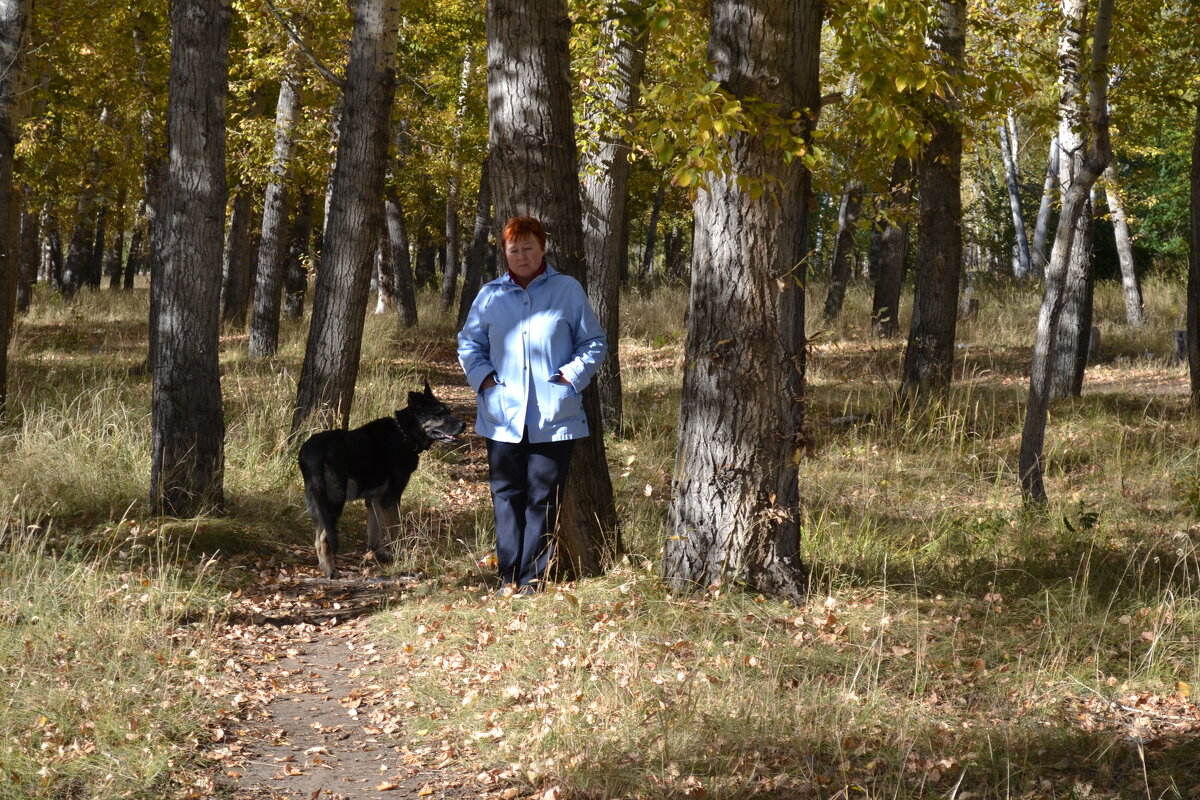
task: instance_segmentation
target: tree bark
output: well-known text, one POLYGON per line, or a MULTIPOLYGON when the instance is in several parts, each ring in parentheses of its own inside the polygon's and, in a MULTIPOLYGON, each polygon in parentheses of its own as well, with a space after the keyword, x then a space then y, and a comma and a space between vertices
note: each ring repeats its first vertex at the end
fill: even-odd
POLYGON ((1111 162, 1104 172, 1106 201, 1112 221, 1116 248, 1121 270, 1123 294, 1127 324, 1132 327, 1140 327, 1144 321, 1142 296, 1134 262, 1132 243, 1127 216, 1120 196, 1119 183, 1114 166, 1111 162))
MULTIPOLYGON (((492 191, 497 228, 519 213, 538 217, 550 235, 547 260, 588 287, 582 227, 582 214, 570 90, 569 19, 566 0, 492 0, 487 9, 489 123, 492 191)), ((583 401, 591 435, 577 441, 560 511, 557 548, 559 568, 577 575, 596 575, 621 546, 611 481, 606 460, 598 396, 594 383, 584 391, 583 401)))
POLYGON ((628 192, 630 138, 627 122, 639 103, 639 90, 646 58, 644 30, 631 30, 619 20, 605 22, 601 30, 602 66, 606 73, 598 78, 599 93, 587 99, 585 110, 601 133, 585 160, 582 187, 584 247, 589 271, 589 299, 602 327, 609 335, 607 355, 596 376, 604 429, 619 434, 622 429, 622 387, 619 356, 620 247, 626 239, 624 230, 628 192))
POLYGON ((128 218, 126 206, 126 191, 122 189, 115 207, 114 231, 112 236, 108 237, 108 242, 104 251, 103 273, 108 279, 108 289, 113 290, 120 289, 124 260, 125 237, 128 218))
POLYGON ((15 151, 19 138, 22 113, 23 66, 31 23, 32 0, 0 0, 0 418, 5 415, 7 397, 8 353, 15 317, 18 284, 20 236, 12 221, 19 220, 19 193, 14 190, 15 151))
POLYGON ((286 318, 293 321, 299 320, 303 317, 308 280, 308 270, 306 259, 311 259, 312 253, 310 242, 313 232, 313 195, 305 193, 301 195, 296 213, 291 228, 284 270, 284 284, 283 311, 286 318))
POLYGON ((1061 71, 1060 115, 1070 118, 1076 129, 1088 132, 1086 150, 1081 150, 1072 181, 1064 187, 1062 204, 1053 247, 1047 268, 1043 298, 1039 313, 1030 372, 1030 387, 1019 457, 1019 472, 1025 504, 1032 506, 1045 505, 1047 498, 1044 483, 1044 438, 1051 392, 1051 359, 1058 346, 1058 339, 1066 335, 1061 324, 1068 288, 1071 256, 1090 197, 1092 186, 1111 160, 1107 97, 1108 49, 1112 22, 1113 0, 1099 0, 1092 38, 1092 53, 1089 71, 1086 127, 1080 126, 1081 52, 1086 0, 1063 0, 1063 25, 1059 47, 1059 60, 1061 71))
POLYGON ((245 329, 246 315, 252 287, 252 267, 254 254, 252 246, 254 214, 252 197, 248 189, 240 188, 235 194, 231 209, 223 259, 222 302, 222 321, 238 330, 245 329))
POLYGON ((385 213, 394 274, 394 283, 397 294, 397 310, 403 327, 412 328, 418 324, 418 314, 416 302, 416 289, 412 266, 409 240, 405 218, 398 194, 389 190, 385 205, 385 213))
MULTIPOLYGON (((674 486, 663 566, 665 580, 676 591, 691 591, 730 581, 744 581, 754 590, 800 602, 806 591, 807 571, 800 560, 798 463, 806 440, 803 431, 804 359, 804 289, 811 176, 798 157, 786 162, 780 148, 765 135, 737 132, 728 138, 728 170, 710 173, 694 201, 695 221, 684 374, 674 486), (762 181, 772 179, 758 200, 739 186, 739 180, 762 181)), ((796 135, 808 140, 819 104, 819 49, 823 4, 812 0, 714 0, 708 54, 717 81, 735 98, 754 97, 776 105, 782 118, 794 118, 796 135)))
POLYGON ((1006 184, 1016 244, 1016 256, 1013 262, 1013 273, 1016 280, 1025 282, 1032 270, 1029 244, 1024 223, 1020 193, 1017 163, 1017 142, 1015 136, 1010 136, 1010 129, 1015 129, 1015 123, 1012 113, 1008 112, 1006 122, 1001 122, 1000 131, 1001 152, 1005 170, 1006 184))
POLYGON ((358 0, 350 49, 342 120, 321 269, 318 273, 311 322, 292 425, 293 434, 311 420, 321 427, 348 426, 358 368, 372 263, 382 214, 390 116, 394 90, 393 71, 400 9, 397 0, 358 0))
POLYGON ((22 211, 20 237, 20 263, 18 271, 18 281, 16 295, 16 312, 21 313, 28 312, 32 297, 32 286, 36 282, 40 253, 40 220, 37 211, 22 211))
POLYGON ((1189 268, 1186 295, 1186 329, 1191 401, 1194 412, 1200 412, 1200 102, 1197 102, 1195 111, 1190 172, 1189 268))
POLYGON ((649 219, 647 225, 641 267, 638 278, 642 282, 648 280, 652 270, 654 254, 657 241, 658 225, 665 194, 665 187, 661 182, 656 191, 652 205, 649 219))
POLYGON ((1036 220, 1031 252, 1031 273, 1038 279, 1043 279, 1048 258, 1046 248, 1053 208, 1053 199, 1057 193, 1059 168, 1060 161, 1058 137, 1056 133, 1051 140, 1041 199, 1036 220))
POLYGON ((457 322, 457 326, 460 330, 482 285, 486 265, 489 234, 492 218, 491 211, 490 156, 485 155, 481 167, 472 242, 468 252, 465 267, 464 282, 460 300, 457 322))
POLYGON ((93 211, 97 192, 93 184, 85 183, 77 200, 75 216, 63 271, 61 291, 64 299, 70 301, 87 282, 91 258, 91 249, 95 233, 93 211))
POLYGON ((875 280, 872 310, 872 327, 876 337, 889 338, 899 334, 899 306, 904 277, 904 268, 907 246, 913 177, 912 160, 905 156, 898 156, 894 163, 889 186, 889 203, 886 217, 874 230, 879 246, 872 248, 878 258, 875 274, 875 280))
POLYGON ((289 187, 295 128, 300 111, 300 98, 298 54, 293 53, 287 70, 280 83, 274 128, 274 146, 270 171, 271 176, 265 191, 260 241, 256 262, 254 300, 248 347, 249 358, 260 358, 273 356, 278 348, 281 296, 284 267, 288 251, 289 187))
POLYGON ((395 308, 396 300, 396 293, 394 279, 394 270, 390 247, 390 241, 386 230, 382 226, 379 235, 375 259, 374 281, 376 286, 377 298, 374 314, 382 314, 395 308))
POLYGON ((934 101, 929 113, 934 136, 922 152, 918 167, 920 187, 916 280, 911 324, 904 360, 901 393, 906 400, 920 402, 945 393, 951 385, 962 258, 962 228, 961 170, 962 132, 956 119, 958 102, 954 95, 961 74, 966 32, 966 0, 940 0, 937 25, 932 38, 933 58, 950 76, 955 85, 944 101, 934 101))
POLYGON ((830 269, 830 280, 825 301, 823 317, 828 321, 834 319, 840 314, 843 304, 846 290, 852 271, 854 237, 863 199, 863 184, 853 179, 848 181, 844 189, 838 214, 838 226, 830 269))
POLYGON ((155 279, 151 294, 152 448, 150 503, 153 512, 188 517, 223 506, 223 458, 224 428, 219 369, 219 308, 223 235, 226 200, 225 127, 231 9, 229 0, 175 0, 171 12, 172 28, 167 129, 169 158, 166 172, 163 208, 153 238, 155 279))

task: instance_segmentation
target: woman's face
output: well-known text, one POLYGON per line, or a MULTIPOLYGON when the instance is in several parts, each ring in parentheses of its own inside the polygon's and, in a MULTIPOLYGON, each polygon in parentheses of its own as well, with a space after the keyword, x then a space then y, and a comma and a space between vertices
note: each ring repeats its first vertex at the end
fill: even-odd
POLYGON ((506 243, 504 253, 509 268, 519 280, 528 282, 541 267, 545 251, 535 236, 531 235, 526 235, 521 237, 510 240, 506 243))

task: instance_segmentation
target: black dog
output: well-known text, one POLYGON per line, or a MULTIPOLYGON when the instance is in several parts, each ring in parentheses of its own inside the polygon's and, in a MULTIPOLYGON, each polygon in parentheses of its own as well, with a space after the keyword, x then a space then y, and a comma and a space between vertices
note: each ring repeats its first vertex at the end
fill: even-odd
POLYGON ((423 392, 409 392, 408 407, 395 412, 393 417, 380 418, 352 430, 330 430, 314 434, 301 446, 298 459, 305 486, 306 501, 316 532, 315 542, 320 568, 328 578, 338 578, 335 560, 338 548, 337 523, 347 501, 363 499, 368 509, 367 550, 379 561, 390 561, 390 555, 383 550, 382 532, 398 525, 400 498, 418 464, 420 454, 437 441, 451 441, 467 427, 442 402, 435 398, 427 382, 423 392))

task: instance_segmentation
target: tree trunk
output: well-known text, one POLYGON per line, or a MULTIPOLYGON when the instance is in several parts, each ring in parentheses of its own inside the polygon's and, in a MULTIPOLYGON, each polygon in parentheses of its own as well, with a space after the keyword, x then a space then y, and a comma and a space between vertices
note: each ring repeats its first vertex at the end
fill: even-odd
POLYGON ((1190 174, 1189 266, 1186 295, 1186 329, 1191 401, 1194 412, 1200 412, 1200 102, 1197 102, 1194 119, 1190 174))
MULTIPOLYGON (((922 152, 918 168, 920 185, 919 200, 920 226, 917 249, 916 281, 910 331, 904 358, 901 394, 908 400, 923 401, 935 394, 944 394, 951 385, 960 276, 962 265, 962 228, 961 172, 962 132, 956 120, 957 101, 953 93, 945 100, 935 102, 929 114, 934 136, 922 152)), ((965 42, 966 24, 965 0, 940 0, 937 27, 933 34, 932 57, 950 75, 957 93, 965 42)))
POLYGON ((1089 118, 1085 129, 1079 116, 1082 107, 1081 48, 1085 18, 1085 0, 1063 0, 1063 26, 1059 44, 1059 62, 1061 71, 1060 116, 1069 119, 1077 130, 1088 132, 1087 151, 1081 151, 1071 183, 1064 186, 1062 204, 1053 247, 1047 268, 1043 298, 1039 313, 1030 372, 1030 387, 1019 457, 1019 469, 1023 498, 1027 505, 1044 505, 1047 499, 1044 484, 1044 438, 1051 392, 1051 359, 1058 348, 1058 339, 1068 333, 1061 324, 1068 289, 1071 256, 1090 197, 1092 187, 1111 159, 1111 145, 1108 126, 1107 84, 1109 38, 1112 24, 1113 0, 1099 0, 1093 34, 1087 105, 1089 118))
POLYGON ((381 226, 374 264, 375 264, 374 278, 377 294, 377 302, 374 310, 374 314, 382 314, 395 308, 396 300, 396 293, 394 279, 394 268, 392 262, 389 237, 385 228, 381 226))
POLYGON ((224 427, 219 370, 219 308, 223 235, 226 200, 225 128, 231 10, 229 0, 175 0, 171 11, 172 27, 167 130, 169 159, 165 177, 164 203, 153 239, 154 284, 151 292, 152 446, 150 505, 155 513, 187 517, 223 506, 224 427))
POLYGON ((1040 280, 1044 277, 1047 260, 1046 246, 1053 208, 1053 201, 1058 185, 1059 164, 1060 160, 1059 153, 1058 139, 1057 134, 1052 137, 1045 175, 1043 189, 1036 221, 1031 254, 1031 269, 1034 276, 1040 280))
POLYGON ((1120 195, 1115 167, 1111 163, 1104 172, 1106 200, 1112 220, 1116 248, 1121 270, 1123 293, 1127 324, 1132 327, 1140 327, 1144 321, 1142 296, 1134 262, 1132 243, 1127 216, 1120 195))
POLYGON ((284 270, 284 286, 283 311, 286 318, 293 321, 299 320, 303 317, 308 280, 308 269, 306 265, 306 258, 311 258, 312 252, 310 245, 313 229, 313 197, 309 194, 303 194, 300 198, 299 205, 292 225, 284 270))
POLYGON ((886 218, 876 227, 874 235, 879 244, 873 249, 879 260, 874 270, 875 278, 872 312, 872 327, 876 337, 889 338, 899 334, 898 318, 907 246, 913 175, 912 161, 904 155, 895 160, 889 186, 889 203, 886 218))
POLYGON ((274 128, 274 147, 270 169, 271 177, 265 191, 260 243, 256 262, 254 301, 248 348, 249 358, 262 358, 274 355, 278 347, 281 295, 284 265, 287 254, 289 203, 288 181, 290 177, 295 126, 300 112, 299 68, 294 54, 289 67, 280 84, 274 128))
MULTIPOLYGON (((548 259, 561 271, 588 285, 584 248, 577 158, 570 92, 569 19, 566 0, 492 0, 487 9, 489 128, 492 190, 497 228, 521 212, 539 218, 550 235, 548 259)), ((591 435, 577 441, 560 511, 558 535, 559 567, 572 574, 594 575, 622 548, 611 482, 606 460, 598 396, 594 383, 584 391, 583 402, 591 435)))
POLYGON ((81 192, 76 204, 76 212, 62 277, 62 294, 64 299, 69 301, 87 282, 91 258, 91 249, 94 238, 94 225, 93 208, 95 204, 96 192, 94 185, 86 183, 81 192))
POLYGON ((100 289, 103 270, 103 262, 105 243, 107 237, 108 217, 109 211, 106 202, 99 207, 93 229, 93 239, 88 252, 87 284, 91 289, 96 290, 100 289))
MULTIPOLYGON (((781 148, 766 135, 736 132, 728 140, 728 172, 707 175, 707 188, 697 192, 683 390, 673 494, 663 566, 665 581, 678 592, 702 589, 729 581, 744 581, 754 590, 800 602, 806 591, 807 571, 800 560, 798 463, 804 446, 804 266, 808 252, 807 208, 811 192, 811 176, 798 157, 785 162, 781 148), (768 181, 765 194, 754 200, 738 181, 768 181)), ((781 118, 799 110, 796 134, 807 140, 816 121, 809 114, 819 106, 818 61, 823 3, 812 0, 714 0, 708 53, 716 80, 735 98, 753 97, 777 105, 781 118)))
POLYGON ((841 312, 848 283, 851 276, 852 257, 855 231, 861 208, 863 196, 863 184, 856 180, 851 180, 846 183, 839 210, 838 226, 830 269, 830 280, 824 307, 824 317, 827 321, 835 319, 841 312))
POLYGON ((124 258, 125 236, 128 219, 126 205, 126 191, 122 189, 115 207, 114 231, 108 242, 104 252, 103 273, 108 279, 108 287, 111 291, 120 288, 124 258))
POLYGON ((402 207, 397 194, 393 191, 389 191, 385 206, 385 211, 397 298, 397 310, 403 327, 412 328, 418 324, 418 314, 416 302, 416 289, 413 274, 408 233, 402 207))
POLYGON ((223 258, 222 303, 222 321, 238 330, 244 329, 246 324, 246 314, 250 296, 253 258, 252 240, 253 236, 253 199, 248 189, 241 188, 234 194, 223 258))
POLYGON ((1007 116, 1007 124, 1002 122, 1000 126, 1001 152, 1005 170, 1006 184, 1016 243, 1016 256, 1013 263, 1014 278, 1019 281, 1025 281, 1029 276, 1032 269, 1030 251, 1023 216, 1017 164, 1017 139, 1010 135, 1010 127, 1015 130, 1015 122, 1011 111, 1007 116))
POLYGON ((602 132, 584 164, 582 192, 584 246, 589 272, 588 291, 590 301, 602 327, 608 334, 608 353, 596 376, 604 429, 619 434, 622 429, 623 408, 619 352, 620 248, 626 238, 624 230, 628 189, 630 138, 626 122, 636 109, 646 57, 644 30, 627 30, 620 19, 605 22, 601 30, 602 62, 606 71, 596 82, 600 92, 587 100, 585 113, 593 118, 596 128, 602 132))
POLYGON ((665 195, 665 186, 660 182, 655 194, 647 226, 641 266, 639 274, 639 281, 644 282, 649 279, 653 264, 654 255, 657 239, 658 224, 665 195))
POLYGON ((27 210, 22 212, 20 238, 20 264, 18 272, 18 282, 16 296, 16 310, 21 313, 27 312, 30 306, 32 297, 32 286, 36 282, 40 255, 40 220, 37 212, 27 210))
POLYGON ((419 235, 414 279, 415 287, 419 289, 432 285, 436 272, 437 248, 427 231, 422 230, 419 235))
POLYGON ((318 273, 312 317, 292 424, 293 434, 311 420, 321 427, 348 426, 358 368, 372 263, 382 214, 390 116, 394 90, 393 67, 395 58, 399 7, 397 0, 357 0, 346 79, 341 134, 334 171, 331 204, 324 242, 326 250, 318 273))
POLYGON ((474 64, 474 46, 467 45, 460 77, 460 88, 457 100, 452 155, 451 173, 445 207, 445 266, 440 300, 442 310, 447 311, 454 305, 458 280, 461 271, 459 211, 462 168, 460 158, 463 122, 474 64))
POLYGON ((20 135, 23 64, 31 20, 32 0, 0 0, 0 83, 0 345, 0 417, 4 416, 7 397, 8 348, 12 333, 15 314, 19 264, 19 230, 15 230, 11 220, 18 219, 18 192, 14 191, 15 150, 20 135))
POLYGON ((492 221, 491 213, 490 156, 485 155, 481 166, 480 179, 472 241, 466 260, 464 282, 460 300, 457 322, 457 326, 460 330, 482 285, 486 266, 489 232, 492 221))

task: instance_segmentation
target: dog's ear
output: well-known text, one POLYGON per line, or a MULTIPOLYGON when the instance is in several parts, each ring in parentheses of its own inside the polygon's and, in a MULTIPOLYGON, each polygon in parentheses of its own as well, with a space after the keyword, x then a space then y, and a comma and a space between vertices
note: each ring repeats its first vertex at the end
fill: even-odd
POLYGON ((408 403, 409 407, 416 407, 424 404, 425 397, 426 396, 419 392, 411 391, 408 394, 408 403))
POLYGON ((427 378, 424 383, 424 393, 427 398, 433 399, 433 394, 427 378))

